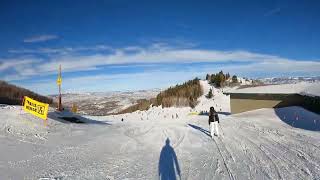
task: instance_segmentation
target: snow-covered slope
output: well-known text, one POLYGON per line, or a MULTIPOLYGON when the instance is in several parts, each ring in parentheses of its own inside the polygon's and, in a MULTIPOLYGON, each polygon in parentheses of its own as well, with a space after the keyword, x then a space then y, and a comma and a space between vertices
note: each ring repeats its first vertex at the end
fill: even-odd
POLYGON ((209 84, 208 83, 207 81, 202 81, 201 79, 200 83, 203 89, 203 95, 198 99, 199 103, 195 108, 195 109, 197 112, 204 111, 209 111, 209 109, 212 105, 216 110, 217 111, 226 112, 230 112, 230 97, 227 95, 225 95, 221 92, 224 90, 215 88, 209 84), (213 98, 208 99, 206 96, 208 93, 211 88, 213 93, 213 98))
MULTIPOLYGON (((320 179, 320 116, 298 107, 292 107, 275 110, 271 109, 262 109, 235 115, 220 115, 221 137, 211 138, 208 131, 208 117, 201 115, 189 115, 190 111, 208 110, 211 105, 221 107, 221 111, 228 112, 227 98, 219 89, 214 89, 214 100, 201 97, 199 105, 195 109, 187 108, 169 108, 153 107, 146 111, 138 111, 133 113, 111 116, 86 116, 86 124, 68 123, 62 120, 57 119, 58 114, 51 110, 47 126, 43 126, 43 121, 23 112, 16 106, 5 106, 0 108, 0 127, 4 130, 0 132, 0 179, 37 179, 42 178, 83 179, 160 179, 165 177, 187 179, 320 179), (29 125, 22 123, 26 121, 31 122, 35 125, 29 125)), ((210 87, 205 81, 201 81, 206 94, 210 87)))

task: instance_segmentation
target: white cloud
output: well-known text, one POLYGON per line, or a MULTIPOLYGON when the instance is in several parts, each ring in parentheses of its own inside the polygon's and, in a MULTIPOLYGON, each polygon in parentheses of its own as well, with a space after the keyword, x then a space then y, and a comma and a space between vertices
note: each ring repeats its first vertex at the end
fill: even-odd
POLYGON ((8 51, 9 53, 18 54, 62 54, 67 54, 79 52, 84 51, 101 51, 106 50, 113 51, 113 48, 109 47, 111 46, 101 45, 95 45, 97 46, 87 47, 72 47, 54 48, 47 48, 29 49, 12 49, 8 51))
MULTIPOLYGON (((225 66, 220 64, 215 66, 195 68, 189 67, 173 70, 162 70, 164 69, 156 70, 147 70, 142 72, 134 73, 112 74, 102 74, 84 75, 76 77, 63 77, 62 88, 63 86, 63 92, 87 92, 132 90, 158 88, 165 88, 190 79, 197 77, 203 78, 206 73, 213 73, 221 70, 234 74, 246 76, 251 73, 261 72, 272 75, 279 72, 283 74, 302 71, 306 73, 305 68, 309 68, 313 65, 315 67, 306 72, 313 74, 312 72, 316 72, 320 75, 318 67, 320 67, 319 62, 316 66, 311 62, 301 62, 304 64, 288 64, 280 62, 275 64, 271 63, 256 63, 244 65, 231 65, 225 66), (309 66, 308 63, 312 63, 309 66)), ((27 88, 43 94, 53 94, 57 93, 55 79, 51 80, 41 81, 33 81, 33 83, 23 84, 19 84, 27 88)), ((23 83, 23 80, 18 82, 23 83)))
POLYGON ((308 71, 310 68, 315 70, 320 65, 319 61, 300 61, 271 55, 254 53, 246 51, 219 51, 213 50, 191 49, 152 49, 144 48, 132 53, 128 53, 120 49, 116 50, 114 53, 106 55, 102 54, 98 54, 86 56, 69 56, 71 55, 57 57, 51 61, 41 65, 40 71, 45 72, 50 72, 55 71, 58 64, 62 65, 63 69, 70 72, 75 71, 86 70, 99 67, 99 66, 115 64, 123 64, 138 63, 142 64, 163 63, 181 63, 204 62, 238 62, 249 62, 255 65, 263 66, 264 65, 277 68, 281 67, 285 68, 290 66, 290 68, 308 71))
POLYGON ((58 39, 58 36, 54 35, 38 35, 40 36, 35 36, 24 39, 23 42, 28 43, 42 42, 51 40, 56 39, 58 39))
POLYGON ((0 59, 0 72, 5 70, 12 69, 16 69, 18 67, 25 67, 29 65, 39 61, 39 60, 32 58, 28 58, 24 59, 0 59))
MULTIPOLYGON (((4 59, 0 60, 0 72, 9 69, 9 68, 17 72, 20 72, 17 77, 25 78, 40 74, 45 74, 47 75, 56 73, 59 64, 61 64, 64 72, 75 72, 89 70, 95 70, 100 68, 105 65, 115 65, 140 64, 175 63, 182 63, 205 62, 213 63, 217 62, 221 63, 230 62, 244 63, 242 65, 226 66, 223 69, 227 68, 234 71, 239 70, 250 72, 266 71, 275 72, 313 72, 320 73, 320 64, 319 60, 302 60, 290 59, 268 54, 263 54, 240 50, 228 51, 223 51, 184 47, 174 47, 161 43, 153 44, 148 47, 133 46, 121 48, 112 48, 104 45, 89 47, 66 48, 56 49, 56 51, 64 51, 65 53, 50 56, 48 60, 34 59, 30 61, 26 60, 15 60, 12 62, 4 59), (99 49, 108 50, 112 49, 112 51, 108 51, 108 54, 102 53, 96 53, 92 55, 76 55, 72 52, 93 49, 99 49)), ((54 49, 47 49, 43 48, 42 52, 54 51, 54 49)))

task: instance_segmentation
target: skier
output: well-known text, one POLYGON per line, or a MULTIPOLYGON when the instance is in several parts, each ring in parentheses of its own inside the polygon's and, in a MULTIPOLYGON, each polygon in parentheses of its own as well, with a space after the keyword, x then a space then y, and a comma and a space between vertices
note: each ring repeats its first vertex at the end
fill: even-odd
POLYGON ((213 135, 219 136, 219 132, 218 127, 219 119, 218 114, 215 110, 214 107, 210 107, 209 118, 210 133, 212 138, 213 138, 213 135))

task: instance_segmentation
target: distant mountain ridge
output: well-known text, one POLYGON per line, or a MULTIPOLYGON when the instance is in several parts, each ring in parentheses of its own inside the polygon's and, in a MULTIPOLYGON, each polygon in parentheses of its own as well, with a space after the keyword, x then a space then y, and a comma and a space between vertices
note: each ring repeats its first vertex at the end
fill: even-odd
MULTIPOLYGON (((82 95, 88 95, 95 96, 93 95, 100 96, 109 96, 115 94, 115 95, 124 94, 142 93, 159 92, 162 90, 159 88, 151 88, 153 89, 139 90, 133 90, 115 91, 97 92, 84 92, 68 91, 64 93, 62 93, 63 96, 67 96, 82 95)), ((58 94, 50 94, 49 97, 58 97, 58 94)))
POLYGON ((310 76, 312 77, 304 76, 296 77, 277 77, 265 78, 257 79, 263 82, 265 84, 289 84, 303 82, 320 82, 320 76, 310 76))

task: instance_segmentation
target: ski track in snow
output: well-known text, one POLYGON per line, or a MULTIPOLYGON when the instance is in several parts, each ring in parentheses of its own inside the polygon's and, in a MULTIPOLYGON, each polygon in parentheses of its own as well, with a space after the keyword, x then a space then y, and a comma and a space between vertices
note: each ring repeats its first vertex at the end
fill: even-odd
MULTIPOLYGON (((40 120, 13 107, 13 108, 0 108, 0 126, 2 130, 0 134, 0 179, 37 179, 43 177, 69 179, 159 179, 159 161, 161 149, 165 146, 167 137, 176 155, 181 171, 181 179, 195 180, 204 179, 320 179, 320 132, 294 128, 279 119, 273 109, 263 109, 236 115, 220 115, 221 136, 212 139, 209 134, 207 116, 189 116, 190 108, 166 108, 154 107, 146 112, 135 112, 130 114, 102 117, 87 117, 95 120, 109 123, 108 125, 100 124, 76 124, 59 122, 49 118, 49 127, 44 127, 40 120), (124 122, 120 122, 121 118, 124 118, 124 122)), ((210 106, 218 107, 222 112, 230 112, 228 97, 222 94, 220 90, 214 89, 214 100, 209 100, 202 96, 195 111, 208 110, 210 106)), ((202 81, 205 95, 211 87, 202 81)), ((296 108, 295 110, 306 111, 301 108, 296 108)))

